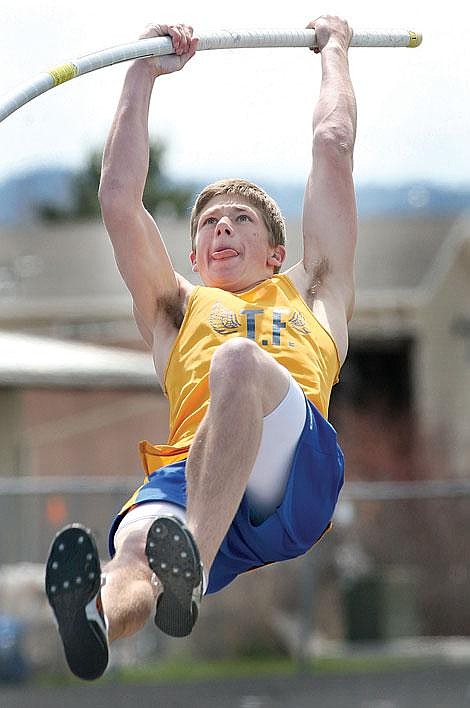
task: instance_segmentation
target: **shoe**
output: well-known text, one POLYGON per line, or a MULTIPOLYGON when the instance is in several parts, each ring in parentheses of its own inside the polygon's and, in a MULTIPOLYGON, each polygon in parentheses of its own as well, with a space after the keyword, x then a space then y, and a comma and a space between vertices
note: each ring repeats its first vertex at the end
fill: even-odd
POLYGON ((97 547, 90 531, 78 524, 71 524, 58 533, 52 544, 47 562, 45 584, 48 600, 54 612, 63 644, 67 662, 71 670, 77 677, 87 680, 93 680, 101 676, 107 667, 109 654, 106 622, 101 603, 101 571, 97 547))
POLYGON ((198 549, 191 533, 178 518, 170 516, 161 516, 153 522, 148 532, 145 550, 149 565, 163 586, 163 590, 157 599, 155 622, 157 627, 170 636, 181 637, 189 635, 197 619, 202 596, 203 573, 198 549))

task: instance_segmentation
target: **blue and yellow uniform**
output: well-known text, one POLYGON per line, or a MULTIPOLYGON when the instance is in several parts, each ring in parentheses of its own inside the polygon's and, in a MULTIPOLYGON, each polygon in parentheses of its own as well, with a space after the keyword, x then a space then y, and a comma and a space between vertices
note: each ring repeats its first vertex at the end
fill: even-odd
POLYGON ((186 508, 185 462, 196 431, 206 412, 209 401, 209 367, 215 349, 229 338, 243 336, 253 340, 288 370, 304 391, 307 413, 305 425, 299 441, 283 500, 274 514, 256 527, 250 520, 248 501, 244 498, 215 560, 209 576, 208 592, 214 592, 233 580, 240 572, 272 562, 292 558, 308 550, 328 528, 343 481, 343 456, 337 443, 335 431, 326 419, 332 386, 338 381, 339 365, 338 352, 331 335, 321 326, 288 277, 281 273, 238 295, 216 288, 201 286, 194 289, 166 368, 164 386, 170 407, 170 431, 167 445, 153 445, 144 440, 139 446, 147 480, 124 505, 110 532, 110 551, 114 553, 113 536, 124 514, 135 505, 149 501, 167 501, 186 508))

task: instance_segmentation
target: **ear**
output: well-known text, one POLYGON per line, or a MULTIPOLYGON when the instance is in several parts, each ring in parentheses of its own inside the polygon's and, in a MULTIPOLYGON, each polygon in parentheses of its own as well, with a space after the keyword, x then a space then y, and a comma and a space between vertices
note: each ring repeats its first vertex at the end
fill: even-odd
POLYGON ((272 267, 280 267, 284 261, 286 256, 286 251, 285 247, 281 245, 274 246, 276 247, 271 247, 268 255, 267 264, 272 267))
POLYGON ((196 254, 193 250, 190 254, 190 259, 192 266, 192 271, 194 272, 198 272, 198 269, 196 257, 196 254))

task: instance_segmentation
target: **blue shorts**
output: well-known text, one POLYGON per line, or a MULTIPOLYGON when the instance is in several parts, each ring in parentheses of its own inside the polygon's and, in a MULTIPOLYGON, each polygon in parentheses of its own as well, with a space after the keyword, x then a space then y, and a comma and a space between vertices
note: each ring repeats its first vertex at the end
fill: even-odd
MULTIPOLYGON (((226 586, 241 573, 275 562, 294 558, 306 552, 317 542, 329 527, 344 479, 344 456, 338 444, 335 430, 307 398, 307 414, 305 424, 298 442, 283 499, 274 512, 258 526, 251 521, 249 504, 245 494, 218 552, 209 574, 207 593, 214 593, 226 586)), ((135 500, 136 504, 159 501, 170 502, 186 509, 186 482, 185 473, 186 459, 163 467, 150 475, 147 482, 140 490, 135 500)), ((118 515, 111 528, 109 538, 110 555, 115 555, 114 537, 122 517, 118 515)))

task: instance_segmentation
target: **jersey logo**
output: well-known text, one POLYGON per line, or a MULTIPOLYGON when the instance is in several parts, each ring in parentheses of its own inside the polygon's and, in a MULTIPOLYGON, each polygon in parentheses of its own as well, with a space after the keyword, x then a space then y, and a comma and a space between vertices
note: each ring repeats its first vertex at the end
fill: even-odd
POLYGON ((299 311, 295 311, 288 321, 291 326, 299 332, 306 335, 310 334, 311 330, 307 325, 305 318, 299 311))
MULTIPOLYGON (((303 335, 309 335, 311 331, 303 314, 297 310, 291 314, 284 308, 272 309, 270 332, 264 331, 262 335, 259 329, 259 322, 258 317, 262 317, 265 313, 265 309, 243 309, 238 313, 225 307, 222 303, 218 301, 212 305, 209 317, 209 324, 214 331, 221 335, 245 332, 247 338, 256 341, 263 346, 281 346, 281 336, 283 331, 288 332, 287 326, 303 335)), ((291 347, 295 347, 295 342, 288 337, 284 343, 291 347)))
POLYGON ((217 302, 212 306, 209 318, 209 325, 219 334, 224 335, 232 333, 240 329, 241 325, 235 312, 224 308, 220 302, 217 302))

